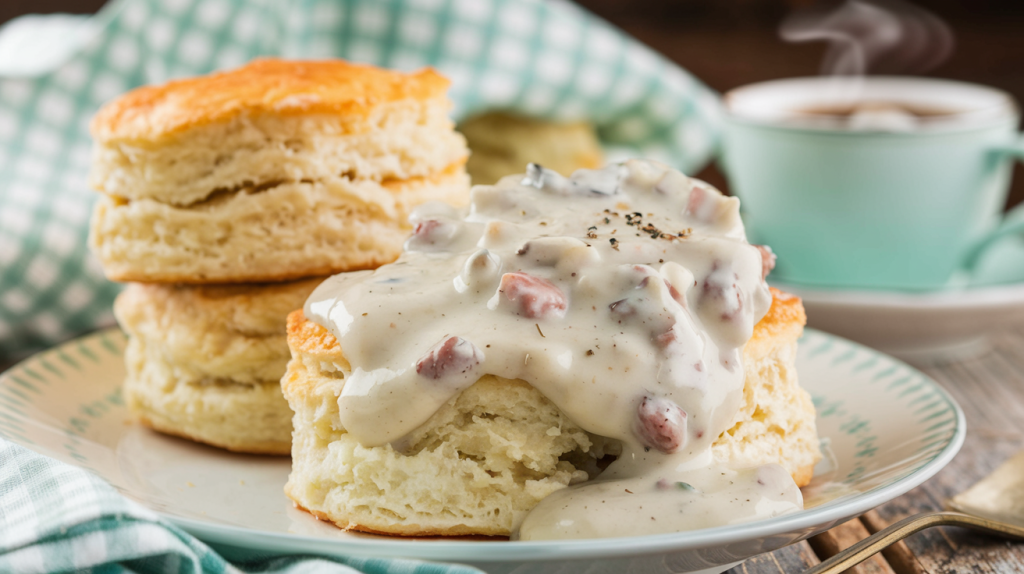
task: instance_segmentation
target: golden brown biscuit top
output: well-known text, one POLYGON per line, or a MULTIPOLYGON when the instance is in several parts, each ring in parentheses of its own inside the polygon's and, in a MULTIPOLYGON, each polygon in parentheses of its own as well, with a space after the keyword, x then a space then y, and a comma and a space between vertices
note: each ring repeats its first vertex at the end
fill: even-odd
POLYGON ((443 97, 450 82, 431 68, 405 73, 337 60, 295 61, 268 58, 255 60, 236 70, 174 81, 158 86, 140 87, 105 105, 94 117, 90 127, 93 137, 102 143, 117 140, 152 140, 198 126, 227 120, 242 114, 300 115, 307 114, 365 115, 379 104, 403 100, 424 100, 443 97))
POLYGON ((774 326, 791 326, 795 324, 802 326, 806 324, 806 316, 802 301, 798 296, 770 287, 773 298, 772 304, 768 312, 759 323, 760 329, 768 329, 774 326))
POLYGON ((302 309, 298 309, 288 314, 287 321, 288 342, 293 351, 320 356, 333 353, 339 353, 341 350, 336 338, 324 327, 306 318, 302 309))
POLYGON ((773 300, 769 310, 763 318, 755 326, 752 336, 745 346, 744 352, 745 356, 760 357, 767 353, 782 340, 796 340, 803 333, 803 328, 806 323, 806 314, 800 298, 794 295, 770 287, 773 300))

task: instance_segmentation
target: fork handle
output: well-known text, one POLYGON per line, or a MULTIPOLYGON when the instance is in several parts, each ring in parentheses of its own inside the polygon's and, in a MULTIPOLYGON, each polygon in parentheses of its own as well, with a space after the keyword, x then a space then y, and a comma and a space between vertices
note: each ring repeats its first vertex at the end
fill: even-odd
POLYGON ((958 512, 944 511, 936 511, 908 517, 864 539, 808 570, 803 574, 833 574, 845 571, 865 560, 887 547, 922 530, 936 526, 960 526, 999 536, 1024 540, 1024 528, 993 521, 958 512))

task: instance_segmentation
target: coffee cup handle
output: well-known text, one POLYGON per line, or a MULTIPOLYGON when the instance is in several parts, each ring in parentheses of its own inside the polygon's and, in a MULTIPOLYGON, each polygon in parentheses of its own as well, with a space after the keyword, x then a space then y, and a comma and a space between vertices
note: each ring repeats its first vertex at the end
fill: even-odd
MULTIPOLYGON (((1024 234, 1024 203, 1018 205, 1005 214, 1001 223, 994 229, 986 235, 979 239, 967 250, 964 262, 964 266, 968 271, 974 268, 983 253, 1001 239, 1010 235, 1019 234, 1024 234)), ((994 149, 993 152, 1002 155, 1016 158, 1024 163, 1024 138, 1020 138, 1015 144, 994 149)))

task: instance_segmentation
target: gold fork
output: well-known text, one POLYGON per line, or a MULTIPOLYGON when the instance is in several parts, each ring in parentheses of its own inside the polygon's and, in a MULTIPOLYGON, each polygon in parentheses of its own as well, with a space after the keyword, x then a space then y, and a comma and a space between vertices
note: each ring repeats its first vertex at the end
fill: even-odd
POLYGON ((947 502, 946 506, 953 510, 929 512, 906 518, 864 539, 808 570, 803 574, 832 574, 844 571, 856 565, 889 546, 922 530, 936 526, 956 526, 969 528, 990 534, 1024 541, 1024 451, 1008 460, 989 476, 947 502))

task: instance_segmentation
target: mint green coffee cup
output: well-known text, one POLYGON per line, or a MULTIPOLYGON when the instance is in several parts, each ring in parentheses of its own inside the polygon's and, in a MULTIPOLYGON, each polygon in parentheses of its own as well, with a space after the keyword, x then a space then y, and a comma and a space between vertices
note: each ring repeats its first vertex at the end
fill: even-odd
POLYGON ((976 260, 1001 237, 1024 231, 1024 207, 1005 217, 1001 214, 1008 190, 1013 157, 1024 158, 1024 142, 1018 132, 1019 111, 1011 97, 998 90, 966 83, 918 78, 882 77, 860 78, 820 78, 784 79, 742 87, 726 94, 726 116, 721 160, 733 192, 742 199, 743 215, 751 241, 770 245, 779 258, 772 278, 788 283, 827 287, 916 290, 938 290, 969 277, 976 260))

